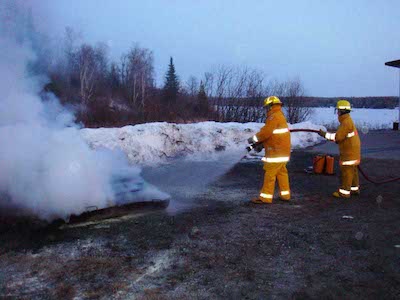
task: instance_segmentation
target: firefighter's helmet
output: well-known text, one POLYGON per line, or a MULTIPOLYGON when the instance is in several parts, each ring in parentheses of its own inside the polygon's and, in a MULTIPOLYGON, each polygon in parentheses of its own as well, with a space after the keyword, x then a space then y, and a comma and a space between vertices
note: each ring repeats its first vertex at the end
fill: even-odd
POLYGON ((351 105, 349 101, 345 100, 340 100, 337 102, 336 109, 339 110, 344 110, 351 111, 351 105))
POLYGON ((281 104, 282 106, 282 103, 278 97, 276 96, 270 96, 264 99, 264 106, 267 106, 277 104, 281 104))

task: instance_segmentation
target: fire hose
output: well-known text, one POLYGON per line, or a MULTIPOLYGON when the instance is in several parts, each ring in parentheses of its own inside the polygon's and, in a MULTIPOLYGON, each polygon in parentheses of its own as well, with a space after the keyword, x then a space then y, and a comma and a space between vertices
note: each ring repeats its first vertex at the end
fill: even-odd
MULTIPOLYGON (((393 182, 400 180, 400 177, 388 179, 380 181, 377 181, 370 178, 360 166, 361 165, 357 165, 358 169, 365 179, 370 182, 374 184, 381 184, 393 182)), ((260 152, 262 149, 263 148, 259 145, 262 145, 262 143, 256 143, 251 145, 246 148, 250 152, 253 148, 256 152, 260 152)), ((290 129, 290 132, 306 132, 319 133, 319 130, 309 129, 290 129)))

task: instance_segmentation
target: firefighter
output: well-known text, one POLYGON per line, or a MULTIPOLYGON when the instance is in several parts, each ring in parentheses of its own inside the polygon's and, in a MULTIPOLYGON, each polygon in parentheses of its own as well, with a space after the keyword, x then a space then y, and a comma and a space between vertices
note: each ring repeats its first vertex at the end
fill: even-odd
POLYGON ((351 117, 350 116, 351 106, 350 102, 343 100, 339 100, 337 103, 336 108, 340 124, 336 133, 331 133, 320 130, 319 135, 320 135, 328 140, 336 142, 339 146, 341 179, 340 188, 332 194, 333 196, 339 198, 348 198, 352 195, 359 195, 360 191, 359 185, 358 166, 361 158, 360 151, 360 139, 357 130, 351 117))
POLYGON ((263 186, 258 197, 251 200, 252 203, 261 204, 267 204, 272 203, 276 181, 277 179, 280 192, 279 200, 289 201, 291 196, 290 191, 288 173, 286 166, 290 158, 291 145, 290 140, 290 134, 286 119, 282 111, 282 103, 278 97, 274 96, 270 96, 264 100, 264 106, 266 109, 266 120, 265 124, 257 134, 247 140, 251 144, 262 144, 265 150, 265 157, 261 158, 264 163, 263 169, 265 170, 263 186))

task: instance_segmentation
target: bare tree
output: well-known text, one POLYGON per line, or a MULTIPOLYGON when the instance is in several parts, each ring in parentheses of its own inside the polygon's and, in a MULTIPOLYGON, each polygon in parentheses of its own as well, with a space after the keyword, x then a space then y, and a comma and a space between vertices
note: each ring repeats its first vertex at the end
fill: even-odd
POLYGON ((75 31, 70 27, 66 27, 65 31, 64 46, 64 54, 65 60, 63 64, 64 66, 63 71, 64 69, 64 74, 66 81, 67 89, 72 92, 74 82, 78 82, 79 72, 78 62, 76 56, 79 50, 79 46, 78 43, 80 43, 82 38, 81 33, 75 31))
POLYGON ((154 78, 153 53, 148 49, 138 47, 136 44, 128 53, 121 58, 120 77, 125 96, 129 103, 135 108, 142 112, 145 110, 146 102, 149 97, 149 90, 154 87, 154 78))
POLYGON ((204 82, 204 88, 207 95, 212 95, 213 91, 214 81, 214 75, 210 72, 206 72, 204 75, 203 84, 204 82))
POLYGON ((219 121, 227 122, 231 121, 242 122, 252 122, 259 121, 263 116, 263 110, 259 109, 264 91, 264 75, 260 72, 246 67, 218 66, 213 72, 205 73, 204 83, 205 89, 210 99, 212 99, 212 106, 216 112, 219 121))
POLYGON ((304 97, 304 90, 301 81, 297 78, 283 82, 274 81, 266 82, 264 74, 257 70, 251 69, 247 67, 236 67, 223 65, 218 67, 211 72, 206 73, 204 79, 204 87, 215 111, 216 111, 219 121, 227 122, 231 121, 242 122, 260 122, 265 120, 265 113, 262 108, 262 100, 269 95, 276 95, 282 98, 289 123, 296 123, 304 121, 308 119, 312 113, 312 108, 306 106, 302 100, 304 97))
POLYGON ((311 107, 307 107, 304 102, 304 89, 301 82, 299 78, 295 78, 278 85, 275 94, 281 97, 284 104, 284 108, 288 122, 292 124, 302 122, 308 120, 311 115, 312 115, 313 111, 311 107))
POLYGON ((184 88, 189 97, 192 98, 196 97, 199 91, 199 84, 198 79, 194 76, 190 76, 187 81, 184 88))
POLYGON ((80 95, 83 103, 87 103, 92 97, 94 93, 95 77, 95 64, 96 64, 94 56, 94 51, 92 47, 88 45, 82 45, 77 55, 78 61, 79 70, 80 86, 80 95))
POLYGON ((114 62, 112 62, 108 74, 108 84, 110 88, 110 92, 111 98, 113 98, 120 88, 121 84, 120 75, 120 69, 118 65, 114 62))
POLYGON ((66 27, 65 29, 64 48, 66 60, 66 64, 70 64, 70 69, 72 69, 71 65, 75 63, 74 60, 76 53, 78 49, 78 43, 80 43, 82 38, 82 34, 79 32, 74 31, 71 27, 66 27))
POLYGON ((105 77, 107 67, 106 48, 105 44, 100 44, 95 48, 87 44, 83 44, 80 48, 76 54, 76 59, 79 72, 80 92, 80 96, 83 103, 86 104, 92 99, 95 93, 97 88, 105 77))

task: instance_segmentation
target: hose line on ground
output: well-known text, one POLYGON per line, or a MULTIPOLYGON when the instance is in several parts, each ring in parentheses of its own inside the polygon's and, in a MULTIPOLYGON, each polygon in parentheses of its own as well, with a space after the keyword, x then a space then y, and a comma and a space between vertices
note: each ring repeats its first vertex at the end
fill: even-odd
POLYGON ((381 184, 393 182, 400 180, 400 177, 388 179, 387 180, 377 181, 373 180, 369 177, 367 175, 360 166, 359 164, 358 167, 358 168, 360 172, 366 180, 372 183, 377 184, 381 184))
MULTIPOLYGON (((379 181, 372 180, 364 171, 360 166, 361 165, 358 165, 358 169, 365 179, 370 182, 376 184, 381 184, 393 182, 400 180, 400 177, 379 181)), ((290 132, 308 132, 319 133, 319 130, 309 129, 290 129, 290 132)))

